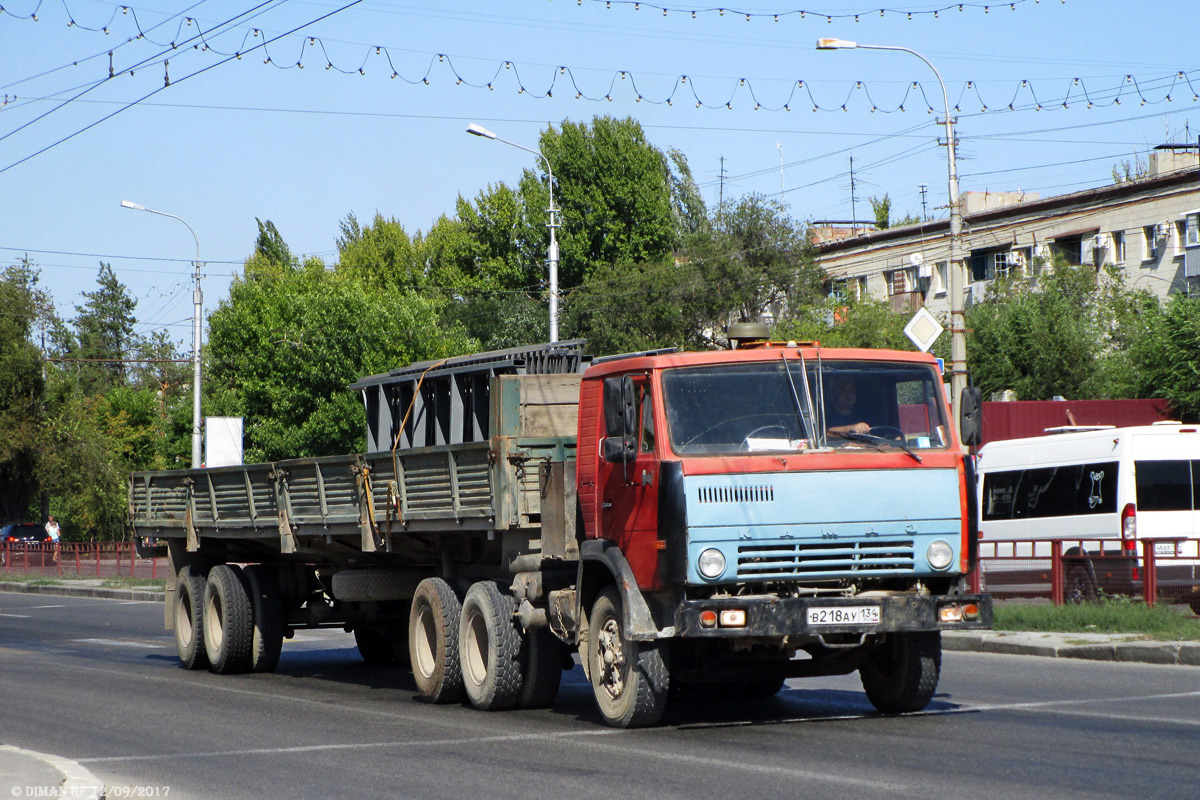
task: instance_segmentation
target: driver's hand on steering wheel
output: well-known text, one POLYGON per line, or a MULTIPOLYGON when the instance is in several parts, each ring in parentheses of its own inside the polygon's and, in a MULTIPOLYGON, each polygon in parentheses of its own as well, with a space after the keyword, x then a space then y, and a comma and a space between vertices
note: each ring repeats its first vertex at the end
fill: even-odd
POLYGON ((841 435, 845 433, 853 433, 868 434, 872 428, 867 422, 859 422, 852 424, 832 427, 828 429, 829 434, 834 435, 841 435))

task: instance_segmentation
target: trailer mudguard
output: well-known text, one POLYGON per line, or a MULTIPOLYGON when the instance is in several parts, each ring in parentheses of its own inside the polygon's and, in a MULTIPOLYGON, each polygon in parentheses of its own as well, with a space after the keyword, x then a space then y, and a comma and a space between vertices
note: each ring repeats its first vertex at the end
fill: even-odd
POLYGON ((621 592, 625 632, 630 639, 642 641, 673 637, 675 632, 674 626, 658 629, 648 605, 637 584, 633 571, 617 543, 606 539, 590 539, 581 543, 577 585, 578 606, 576 619, 581 619, 600 590, 609 583, 615 585, 621 592))

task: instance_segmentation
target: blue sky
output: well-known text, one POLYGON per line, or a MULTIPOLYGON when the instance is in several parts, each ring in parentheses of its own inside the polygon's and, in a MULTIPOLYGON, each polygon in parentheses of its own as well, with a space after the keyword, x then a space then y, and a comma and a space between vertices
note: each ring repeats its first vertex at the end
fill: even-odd
POLYGON ((190 347, 192 236, 175 220, 120 208, 125 199, 181 217, 197 232, 203 262, 206 311, 215 307, 253 245, 257 218, 274 222, 294 252, 334 259, 339 222, 352 212, 366 222, 379 212, 415 232, 492 183, 515 181, 532 156, 464 133, 476 121, 507 139, 532 147, 546 125, 604 114, 638 118, 654 145, 683 151, 710 205, 718 200, 723 156, 726 198, 752 192, 781 197, 800 220, 870 218, 869 196, 890 195, 895 214, 921 214, 920 184, 926 184, 929 217, 946 216, 946 156, 924 97, 940 111, 940 92, 930 69, 907 53, 814 50, 818 36, 917 49, 939 68, 957 112, 962 191, 1015 190, 1059 194, 1111 182, 1112 166, 1165 141, 1200 137, 1200 57, 1193 43, 1200 12, 1194 0, 1131 3, 1114 0, 1025 0, 957 5, 890 0, 882 16, 877 4, 839 0, 771 3, 749 0, 722 14, 701 3, 540 0, 362 2, 345 9, 338 0, 225 0, 117 3, 92 0, 4 0, 0 27, 0 192, 0 264, 11 264, 28 252, 66 317, 94 285, 100 261, 109 262, 138 302, 139 332, 163 328, 190 347), (851 206, 850 157, 854 160, 857 206, 851 206), (191 46, 200 31, 209 47, 191 46))

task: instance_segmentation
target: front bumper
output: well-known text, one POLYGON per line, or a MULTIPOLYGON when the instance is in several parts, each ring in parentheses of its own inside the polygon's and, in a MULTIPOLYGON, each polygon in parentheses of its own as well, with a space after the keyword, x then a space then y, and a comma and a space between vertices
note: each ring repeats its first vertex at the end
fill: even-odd
POLYGON ((735 597, 685 601, 677 607, 675 615, 675 636, 686 637, 723 638, 758 637, 813 636, 836 633, 852 634, 991 629, 993 622, 992 598, 987 593, 948 596, 877 596, 825 598, 821 597, 783 598, 768 596, 735 597), (849 609, 869 606, 879 607, 879 621, 870 623, 810 624, 809 609, 849 609), (719 620, 722 611, 741 610, 745 612, 745 624, 738 626, 703 626, 700 616, 706 612, 715 612, 719 620), (956 606, 960 609, 973 604, 978 610, 977 617, 956 621, 942 621, 942 609, 956 606))

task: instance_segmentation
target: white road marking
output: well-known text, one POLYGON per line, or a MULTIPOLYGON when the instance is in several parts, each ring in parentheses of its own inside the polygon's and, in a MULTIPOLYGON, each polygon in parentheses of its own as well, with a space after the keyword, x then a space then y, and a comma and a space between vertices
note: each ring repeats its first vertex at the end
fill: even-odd
POLYGON ((31 618, 32 615, 22 614, 0 613, 0 617, 17 618, 31 618))
POLYGON ((70 640, 74 642, 89 644, 98 644, 108 646, 118 646, 157 649, 169 647, 169 642, 157 643, 153 643, 125 640, 98 638, 83 638, 70 640))

